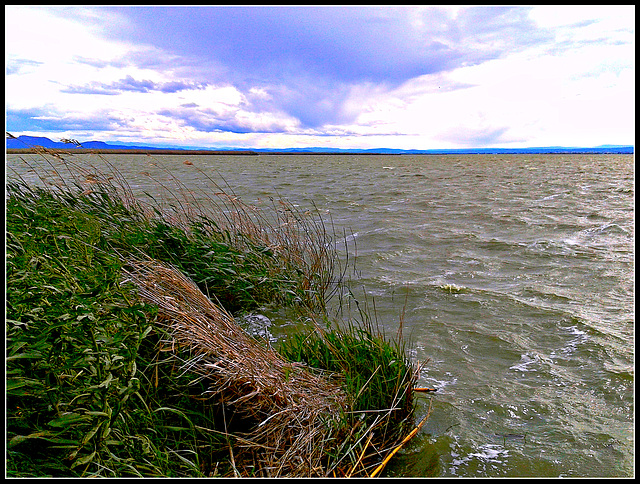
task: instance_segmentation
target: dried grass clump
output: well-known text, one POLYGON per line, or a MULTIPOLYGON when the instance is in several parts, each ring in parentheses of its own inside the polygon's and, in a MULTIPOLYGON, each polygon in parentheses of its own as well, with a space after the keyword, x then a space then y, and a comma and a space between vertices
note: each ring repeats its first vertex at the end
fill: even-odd
POLYGON ((153 260, 128 260, 127 278, 135 283, 142 298, 158 307, 159 320, 168 327, 174 340, 163 342, 173 348, 187 349, 191 358, 181 360, 181 370, 197 375, 193 383, 203 380, 208 382, 208 397, 213 404, 223 403, 227 407, 232 407, 249 427, 238 437, 235 448, 242 450, 231 459, 242 476, 257 472, 265 476, 322 476, 326 446, 331 442, 333 430, 332 418, 344 410, 346 397, 338 381, 332 377, 313 372, 303 365, 286 361, 278 353, 254 340, 240 328, 226 311, 208 299, 193 282, 176 269, 153 260))

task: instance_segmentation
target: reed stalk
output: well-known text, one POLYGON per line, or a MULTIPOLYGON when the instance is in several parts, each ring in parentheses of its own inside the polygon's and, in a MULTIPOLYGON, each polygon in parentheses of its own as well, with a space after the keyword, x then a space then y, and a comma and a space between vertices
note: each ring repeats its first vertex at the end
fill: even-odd
POLYGON ((7 415, 8 473, 12 476, 298 476, 367 475, 408 432, 413 418, 412 390, 418 374, 399 341, 389 341, 369 321, 336 326, 326 314, 327 299, 339 291, 346 269, 339 264, 335 241, 325 222, 283 200, 272 199, 269 211, 248 205, 207 177, 211 187, 198 195, 172 177, 164 183, 166 198, 148 201, 134 195, 125 178, 105 159, 109 174, 70 159, 65 153, 41 149, 36 159, 22 160, 41 182, 36 187, 14 172, 7 186, 7 415), (309 331, 288 339, 277 351, 248 335, 236 323, 232 314, 267 305, 293 305, 310 321, 309 331))

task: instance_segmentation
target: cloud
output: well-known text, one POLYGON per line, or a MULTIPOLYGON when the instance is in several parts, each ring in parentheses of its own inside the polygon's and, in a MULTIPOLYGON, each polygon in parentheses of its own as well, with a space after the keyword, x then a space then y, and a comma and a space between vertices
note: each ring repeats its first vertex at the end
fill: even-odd
POLYGON ((206 87, 206 83, 199 83, 188 81, 170 81, 155 85, 155 89, 156 89, 164 93, 173 93, 182 91, 187 90, 201 90, 206 87))
POLYGON ((333 138, 343 146, 362 147, 379 141, 386 146, 418 148, 524 143, 545 144, 545 140, 584 139, 585 134, 607 133, 619 140, 633 131, 633 109, 620 109, 634 99, 634 12, 624 8, 488 7, 251 7, 7 7, 7 128, 11 130, 79 129, 84 121, 99 135, 218 142, 302 145, 328 144, 333 138))
POLYGON ((6 67, 6 75, 24 74, 33 70, 32 68, 37 67, 43 64, 43 62, 26 59, 17 59, 8 59, 6 67))
POLYGON ((94 67, 98 69, 103 69, 107 67, 122 68, 131 65, 131 62, 124 59, 112 60, 89 58, 77 55, 72 56, 72 61, 75 63, 87 65, 94 67))
MULTIPOLYGON (((229 83, 245 93, 254 88, 261 88, 270 93, 269 109, 289 113, 309 128, 353 121, 356 113, 342 109, 353 86, 370 83, 393 88, 415 77, 443 72, 497 58, 535 43, 549 41, 552 35, 537 28, 524 8, 474 8, 455 10, 436 8, 415 9, 383 7, 215 7, 211 8, 193 7, 115 7, 106 9, 111 19, 122 19, 109 25, 101 25, 98 31, 122 42, 148 46, 174 58, 173 69, 187 69, 200 82, 229 83)), ((124 86, 86 86, 89 92, 109 94, 118 89, 145 89, 144 85, 124 86)), ((91 15, 92 22, 99 23, 98 15, 91 15)))
POLYGON ((176 120, 183 126, 202 132, 261 133, 276 133, 290 131, 297 128, 297 121, 293 118, 264 111, 257 112, 247 111, 237 106, 227 105, 216 108, 204 108, 192 103, 188 103, 176 108, 159 110, 158 114, 176 120))
POLYGON ((109 110, 104 110, 88 114, 84 113, 60 113, 51 106, 47 106, 42 108, 13 110, 7 110, 7 127, 11 126, 12 131, 54 131, 114 131, 125 127, 133 120, 118 115, 109 110))
POLYGON ((173 93, 185 90, 204 89, 206 84, 189 81, 154 82, 150 80, 137 80, 128 74, 125 78, 110 83, 96 82, 91 82, 82 86, 69 86, 61 90, 61 92, 75 94, 87 94, 116 95, 125 92, 139 92, 144 93, 154 91, 159 91, 165 93, 173 93))
POLYGON ((462 127, 451 130, 447 130, 437 134, 438 138, 444 141, 467 147, 474 147, 497 146, 506 142, 523 141, 522 139, 516 139, 506 136, 509 130, 505 125, 504 127, 470 128, 462 127))
POLYGON ((37 130, 38 126, 34 123, 34 119, 41 114, 41 110, 31 109, 7 109, 6 114, 6 126, 9 131, 19 133, 25 131, 37 130))

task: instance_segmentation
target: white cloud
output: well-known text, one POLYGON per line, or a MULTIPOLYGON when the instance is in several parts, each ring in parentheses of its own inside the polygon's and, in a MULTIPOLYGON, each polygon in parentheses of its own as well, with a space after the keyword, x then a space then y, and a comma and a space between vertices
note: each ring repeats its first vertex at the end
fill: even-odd
MULTIPOLYGON (((623 144, 633 142, 635 126, 634 45, 623 41, 633 26, 631 17, 618 12, 592 24, 576 27, 576 23, 593 18, 593 13, 602 13, 600 9, 585 11, 572 16, 573 9, 560 11, 561 15, 547 17, 545 25, 573 25, 572 31, 562 31, 563 47, 555 43, 545 44, 476 65, 458 68, 450 72, 416 78, 393 90, 383 92, 369 91, 369 98, 361 93, 349 101, 363 106, 356 124, 369 127, 368 133, 398 132, 414 136, 401 138, 405 148, 454 148, 466 145, 504 147, 544 146, 548 145, 591 146, 610 143, 623 144), (601 30, 593 30, 595 25, 601 25, 601 30)), ((546 15, 554 13, 546 7, 540 7, 546 15)))
POLYGON ((59 75, 64 74, 63 68, 74 66, 73 57, 78 56, 107 60, 120 58, 128 53, 134 47, 121 42, 106 41, 93 33, 86 25, 78 21, 56 16, 48 8, 39 7, 7 6, 5 11, 7 15, 5 22, 5 35, 6 43, 5 47, 9 60, 23 58, 59 66, 59 75))
MULTIPOLYGON (((37 63, 26 72, 6 76, 7 107, 13 109, 26 109, 54 104, 62 111, 78 106, 78 98, 60 93, 62 87, 72 84, 80 84, 95 81, 98 73, 102 82, 124 75, 122 70, 108 67, 101 69, 73 60, 78 57, 95 58, 107 61, 120 59, 137 48, 120 42, 105 41, 94 35, 88 27, 77 21, 56 17, 47 8, 22 7, 8 6, 6 10, 6 43, 7 61, 9 65, 26 60, 37 63)), ((84 109, 89 109, 91 104, 97 104, 86 98, 83 103, 84 109)), ((136 69, 132 68, 127 71, 135 73, 136 69)))
POLYGON ((572 5, 570 6, 535 6, 529 12, 529 17, 535 21, 542 28, 553 28, 571 26, 587 22, 594 22, 600 25, 599 30, 615 30, 621 28, 629 28, 633 30, 635 23, 634 21, 635 7, 627 6, 612 6, 572 5))
MULTIPOLYGON (((272 85, 247 80, 241 85, 207 83, 188 70, 191 61, 153 46, 116 41, 104 36, 104 15, 110 15, 110 23, 126 22, 125 18, 111 12, 89 8, 72 8, 77 17, 61 16, 54 8, 8 6, 6 10, 6 109, 16 111, 37 111, 43 121, 68 120, 75 126, 107 116, 118 129, 64 131, 64 136, 78 138, 81 131, 96 139, 198 144, 255 147, 327 146, 363 148, 382 147, 427 149, 472 146, 517 147, 555 145, 590 146, 600 144, 633 142, 635 130, 635 7, 533 7, 528 14, 542 32, 554 32, 490 60, 414 78, 394 87, 382 80, 325 85, 310 74, 296 81, 305 88, 285 82, 272 85), (315 114, 319 122, 305 124, 303 114, 315 114), (159 90, 171 83, 182 88, 159 90), (91 89, 116 95, 90 94, 91 89), (304 112, 304 103, 315 108, 304 112), (237 132, 219 132, 226 127, 237 132)), ((439 32, 440 27, 429 25, 433 9, 405 9, 408 24, 418 33, 427 28, 439 32)), ((456 8, 436 11, 444 33, 464 9, 456 8)), ((488 36, 492 46, 501 45, 501 38, 488 36)), ((458 43, 451 48, 462 49, 469 47, 458 43)))

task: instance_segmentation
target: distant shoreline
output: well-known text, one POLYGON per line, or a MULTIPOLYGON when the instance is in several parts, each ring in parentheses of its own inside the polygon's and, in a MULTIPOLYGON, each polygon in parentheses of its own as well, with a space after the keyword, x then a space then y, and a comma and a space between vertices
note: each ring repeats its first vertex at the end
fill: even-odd
MULTIPOLYGON (((165 155, 169 154, 184 155, 255 155, 262 154, 254 151, 234 150, 225 151, 223 150, 196 150, 162 149, 93 149, 89 148, 83 149, 70 149, 44 148, 48 151, 64 154, 156 154, 160 154, 165 155)), ((39 153, 42 148, 15 148, 6 150, 6 154, 32 154, 39 153)))
MULTIPOLYGON (((537 155, 548 154, 634 154, 634 150, 593 148, 577 149, 553 149, 534 151, 503 150, 471 151, 452 151, 413 152, 339 151, 334 152, 326 151, 273 151, 231 150, 193 150, 171 149, 102 149, 80 148, 70 149, 44 148, 48 151, 64 154, 114 154, 177 155, 241 155, 248 156, 271 155, 387 155, 395 156, 402 155, 462 155, 466 154, 473 155, 514 155, 533 154, 537 155)), ((35 154, 41 152, 41 147, 34 148, 6 148, 6 154, 35 154)))
POLYGON ((7 154, 35 153, 39 150, 58 150, 57 153, 134 154, 189 155, 243 155, 247 156, 268 155, 353 155, 408 155, 513 154, 634 154, 634 145, 603 144, 595 147, 565 146, 550 146, 519 148, 490 148, 420 149, 376 148, 366 149, 309 147, 303 148, 248 148, 226 147, 214 149, 203 147, 194 147, 183 149, 176 147, 162 147, 146 146, 141 144, 115 145, 100 141, 81 141, 66 139, 55 142, 46 137, 21 135, 17 137, 7 132, 8 136, 5 147, 7 154))

